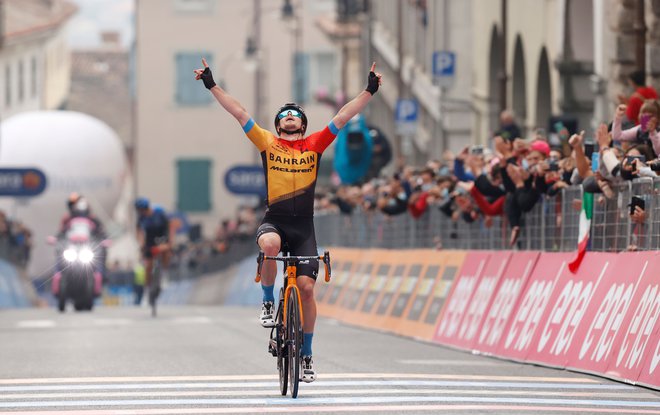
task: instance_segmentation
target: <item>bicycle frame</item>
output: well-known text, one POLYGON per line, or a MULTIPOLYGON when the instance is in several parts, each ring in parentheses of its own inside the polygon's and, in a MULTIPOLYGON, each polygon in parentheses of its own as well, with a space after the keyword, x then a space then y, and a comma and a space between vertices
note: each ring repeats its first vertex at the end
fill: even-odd
POLYGON ((304 324, 304 315, 302 311, 302 302, 299 289, 296 282, 297 276, 297 263, 304 260, 310 260, 314 259, 323 261, 325 269, 325 281, 329 282, 331 278, 331 272, 330 255, 328 251, 325 251, 323 256, 266 256, 261 251, 257 259, 258 265, 257 274, 254 282, 261 282, 261 271, 264 260, 271 260, 283 262, 285 267, 285 279, 284 284, 285 288, 283 313, 287 316, 288 301, 290 290, 295 289, 298 295, 298 306, 300 311, 301 323, 304 324))
POLYGON ((280 290, 280 298, 276 316, 277 322, 271 333, 269 343, 269 352, 279 360, 277 364, 280 378, 280 391, 283 396, 287 394, 287 385, 290 385, 291 397, 296 398, 298 394, 298 387, 300 380, 300 349, 303 344, 303 333, 304 319, 301 295, 297 283, 297 264, 304 260, 322 260, 325 265, 326 275, 325 279, 328 283, 331 276, 330 259, 329 252, 326 251, 323 256, 288 256, 277 257, 266 256, 261 251, 257 259, 258 265, 255 282, 261 282, 261 271, 264 260, 282 261, 284 265, 284 277, 283 286, 280 290), (298 304, 289 304, 291 294, 297 297, 293 300, 298 304))

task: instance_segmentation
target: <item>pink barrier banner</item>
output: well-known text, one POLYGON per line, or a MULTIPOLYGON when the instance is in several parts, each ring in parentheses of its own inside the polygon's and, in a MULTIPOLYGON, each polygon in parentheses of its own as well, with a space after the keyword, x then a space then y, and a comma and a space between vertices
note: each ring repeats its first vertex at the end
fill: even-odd
POLYGON ((605 375, 628 381, 635 381, 656 387, 660 386, 660 372, 659 363, 658 336, 660 309, 660 279, 657 274, 660 267, 660 255, 656 253, 649 253, 650 259, 647 269, 638 285, 628 312, 622 322, 619 334, 621 338, 617 349, 614 348, 606 374, 605 375))
POLYGON ((564 272, 569 272, 566 265, 573 259, 574 253, 541 253, 532 274, 529 278, 521 297, 514 308, 512 315, 504 330, 504 335, 497 349, 496 355, 507 357, 520 361, 525 361, 531 349, 532 340, 541 322, 551 298, 555 286, 564 272))
POLYGON ((642 367, 641 373, 638 379, 638 383, 641 384, 658 389, 660 386, 660 327, 658 327, 652 337, 654 344, 651 345, 645 364, 642 367))
POLYGON ((639 301, 639 291, 651 272, 651 262, 653 254, 641 253, 619 253, 612 265, 608 267, 606 278, 595 291, 590 307, 585 312, 569 353, 567 367, 588 372, 604 374, 610 362, 620 348, 624 333, 628 328, 622 324, 628 314, 633 313, 635 301, 639 301))
POLYGON ((472 348, 486 354, 495 354, 503 337, 504 329, 512 314, 515 306, 534 268, 539 256, 539 252, 528 251, 514 253, 509 261, 507 266, 495 289, 495 293, 487 308, 487 312, 483 318, 472 348))
POLYGON ((607 285, 607 276, 616 262, 619 254, 611 253, 589 253, 583 260, 575 275, 564 266, 555 284, 547 306, 531 342, 526 360, 530 362, 537 362, 565 368, 569 360, 576 357, 579 349, 574 340, 585 315, 590 308, 596 308, 599 300, 594 298, 600 288, 607 285))
POLYGON ((511 251, 505 251, 501 252, 493 252, 488 260, 486 265, 479 279, 476 287, 465 312, 457 333, 457 346, 470 349, 478 333, 479 328, 494 295, 497 286, 512 255, 511 251))
POLYGON ((458 346, 467 348, 469 342, 458 339, 458 331, 471 299, 489 260, 493 254, 488 251, 474 251, 468 253, 458 274, 454 282, 436 328, 433 340, 439 343, 458 346))

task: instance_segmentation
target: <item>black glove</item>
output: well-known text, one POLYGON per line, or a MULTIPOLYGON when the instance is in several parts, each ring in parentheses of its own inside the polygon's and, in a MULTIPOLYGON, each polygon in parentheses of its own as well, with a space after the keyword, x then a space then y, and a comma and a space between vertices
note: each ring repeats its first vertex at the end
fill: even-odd
POLYGON ((368 84, 365 90, 371 94, 372 95, 374 95, 377 91, 379 87, 379 79, 376 75, 372 70, 369 74, 368 79, 368 84))
POLYGON ((205 87, 210 90, 212 88, 217 85, 216 84, 213 79, 213 77, 211 71, 209 67, 206 67, 201 75, 201 78, 203 82, 205 87))

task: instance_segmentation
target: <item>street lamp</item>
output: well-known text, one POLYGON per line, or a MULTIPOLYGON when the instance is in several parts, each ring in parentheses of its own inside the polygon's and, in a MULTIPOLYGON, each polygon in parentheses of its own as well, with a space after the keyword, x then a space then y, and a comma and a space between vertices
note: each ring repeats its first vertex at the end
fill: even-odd
POLYGON ((282 20, 293 22, 293 32, 294 68, 294 78, 292 81, 292 88, 297 96, 293 98, 300 104, 304 103, 305 99, 303 95, 303 82, 302 65, 303 61, 301 53, 302 51, 302 29, 300 11, 302 4, 298 5, 299 9, 297 13, 291 1, 292 0, 284 0, 284 1, 281 11, 282 20))

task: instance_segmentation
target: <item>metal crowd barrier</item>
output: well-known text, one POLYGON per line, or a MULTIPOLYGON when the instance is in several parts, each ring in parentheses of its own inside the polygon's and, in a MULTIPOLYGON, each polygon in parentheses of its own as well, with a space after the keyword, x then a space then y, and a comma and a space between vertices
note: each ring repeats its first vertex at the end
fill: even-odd
MULTIPOLYGON (((406 213, 394 216, 389 216, 376 212, 366 212, 356 209, 352 215, 332 214, 317 214, 315 218, 316 234, 319 245, 364 248, 389 248, 394 249, 417 248, 466 249, 483 249, 496 250, 509 249, 510 228, 503 217, 493 217, 487 222, 483 218, 469 224, 462 220, 452 221, 435 206, 431 206, 418 220, 406 213)), ((591 251, 622 251, 633 247, 638 250, 660 250, 660 179, 643 178, 614 185, 615 197, 609 200, 601 194, 595 194, 591 230, 591 251), (629 213, 629 203, 633 195, 641 196, 645 201, 646 220, 643 226, 632 222, 629 213)), ((579 220, 584 189, 580 185, 564 189, 555 196, 543 196, 532 210, 524 214, 520 237, 515 249, 551 251, 572 251, 576 250, 579 233, 579 220)))

